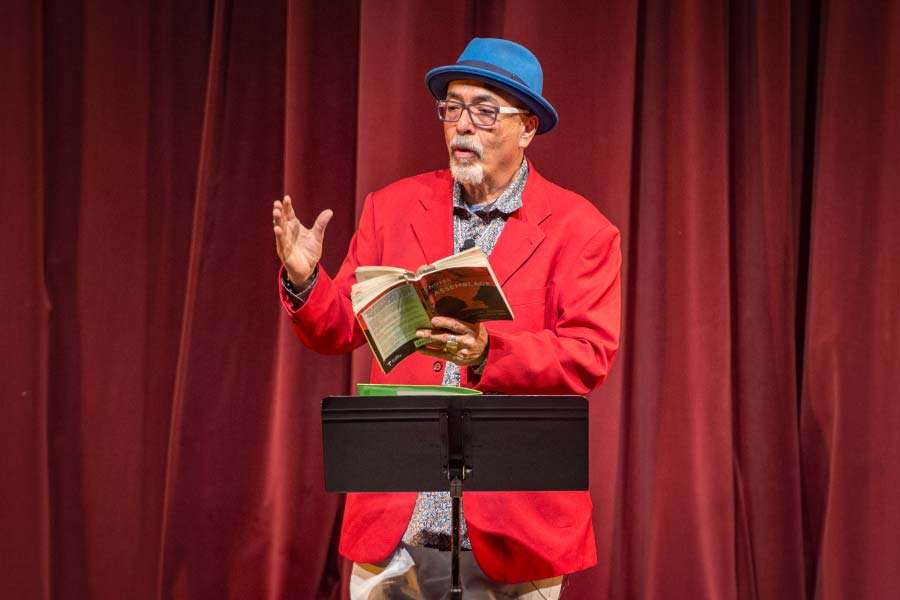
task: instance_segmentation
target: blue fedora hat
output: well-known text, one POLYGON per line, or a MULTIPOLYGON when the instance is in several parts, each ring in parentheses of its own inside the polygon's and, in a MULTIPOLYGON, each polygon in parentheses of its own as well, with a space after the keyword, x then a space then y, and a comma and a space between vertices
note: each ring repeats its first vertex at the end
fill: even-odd
POLYGON ((543 74, 539 61, 528 49, 518 44, 507 40, 490 38, 473 38, 455 64, 433 69, 426 74, 425 83, 436 100, 445 98, 450 82, 457 80, 475 80, 487 83, 511 94, 521 101, 536 114, 539 120, 537 135, 551 130, 558 122, 557 112, 549 102, 542 97, 543 74))

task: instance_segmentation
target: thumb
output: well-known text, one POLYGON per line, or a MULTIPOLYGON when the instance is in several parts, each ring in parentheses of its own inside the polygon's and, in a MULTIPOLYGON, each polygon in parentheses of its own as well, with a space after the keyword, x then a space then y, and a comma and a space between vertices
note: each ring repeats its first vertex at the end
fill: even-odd
POLYGON ((333 211, 330 209, 326 209, 319 214, 313 226, 313 231, 316 237, 321 240, 324 236, 325 229, 333 216, 333 211))

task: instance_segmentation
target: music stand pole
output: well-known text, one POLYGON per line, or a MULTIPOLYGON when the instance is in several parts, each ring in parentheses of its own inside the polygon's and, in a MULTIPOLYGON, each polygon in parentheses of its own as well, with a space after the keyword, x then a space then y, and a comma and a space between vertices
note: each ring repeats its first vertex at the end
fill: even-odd
POLYGON ((450 592, 449 596, 450 600, 462 600, 462 591, 460 579, 460 533, 461 525, 460 510, 462 491, 462 479, 454 475, 450 481, 450 489, 452 518, 451 541, 451 571, 450 592))

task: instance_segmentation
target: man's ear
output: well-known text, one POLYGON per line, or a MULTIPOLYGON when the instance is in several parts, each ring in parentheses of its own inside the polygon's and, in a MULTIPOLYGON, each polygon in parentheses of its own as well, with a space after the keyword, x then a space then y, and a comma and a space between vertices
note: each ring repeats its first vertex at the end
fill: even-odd
POLYGON ((536 133, 539 121, 537 115, 531 114, 523 118, 523 126, 520 138, 519 146, 522 148, 526 148, 530 144, 536 133))

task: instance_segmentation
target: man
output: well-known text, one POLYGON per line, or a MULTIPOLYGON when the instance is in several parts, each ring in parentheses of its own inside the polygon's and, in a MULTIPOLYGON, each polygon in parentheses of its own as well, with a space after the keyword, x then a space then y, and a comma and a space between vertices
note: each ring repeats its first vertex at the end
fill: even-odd
MULTIPOLYGON (((323 211, 309 230, 297 220, 289 196, 274 203, 272 223, 282 264, 280 295, 300 340, 312 349, 326 353, 345 353, 365 342, 348 300, 356 266, 385 264, 411 270, 474 244, 486 252, 516 317, 511 322, 470 323, 435 316, 431 328, 416 332, 431 343, 384 375, 373 360, 372 382, 461 385, 498 393, 585 394, 604 381, 618 344, 620 319, 619 232, 588 201, 543 179, 523 154, 536 135, 548 132, 558 123, 555 109, 541 96, 543 76, 539 61, 525 48, 507 40, 475 38, 455 64, 431 70, 425 81, 436 100, 449 154, 450 168, 401 180, 367 197, 358 227, 339 273, 332 279, 318 264, 331 211, 323 211)), ((588 492, 495 493, 464 492, 463 503, 466 527, 463 538, 463 586, 466 591, 487 590, 508 597, 558 598, 562 576, 597 563, 588 492)), ((353 598, 443 597, 449 575, 449 496, 443 493, 348 494, 340 546, 341 554, 355 561, 351 590, 353 598)))

